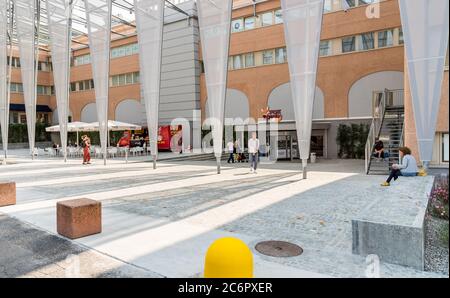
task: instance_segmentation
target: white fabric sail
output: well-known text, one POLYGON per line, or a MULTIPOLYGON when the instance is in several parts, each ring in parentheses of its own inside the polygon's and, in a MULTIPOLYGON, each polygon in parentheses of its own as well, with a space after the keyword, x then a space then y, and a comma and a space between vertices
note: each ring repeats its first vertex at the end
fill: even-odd
POLYGON ((27 123, 29 147, 30 147, 30 154, 32 154, 35 144, 36 107, 36 95, 37 91, 36 76, 36 68, 35 64, 36 58, 36 44, 35 9, 36 2, 27 0, 14 0, 15 6, 16 21, 21 67, 21 73, 25 106, 27 123))
POLYGON ((296 122, 299 149, 304 168, 306 167, 306 162, 309 157, 312 126, 313 109, 316 86, 316 79, 322 23, 323 9, 324 4, 322 0, 281 0, 288 61, 291 84, 291 89, 296 122))
POLYGON ((2 146, 6 156, 7 147, 8 143, 8 127, 9 123, 8 114, 9 110, 8 89, 7 91, 8 86, 7 82, 8 78, 8 69, 7 64, 8 50, 7 52, 8 46, 7 40, 8 38, 8 16, 7 11, 9 0, 0 0, 0 123, 2 138, 2 146))
POLYGON ((223 131, 226 91, 228 68, 228 60, 231 24, 232 0, 198 0, 197 3, 203 61, 204 62, 206 85, 210 114, 215 155, 218 161, 218 166, 222 154, 223 142, 223 131))
POLYGON ((110 41, 112 4, 111 0, 84 0, 85 4, 89 41, 93 78, 95 89, 97 112, 98 119, 100 127, 100 141, 104 159, 106 165, 108 134, 108 106, 110 62, 110 41))
POLYGON ((64 160, 67 160, 67 131, 69 103, 70 62, 71 42, 71 26, 72 0, 47 0, 47 9, 48 25, 52 57, 53 73, 55 92, 57 104, 60 129, 60 135, 62 151, 64 154, 64 160))
POLYGON ((432 160, 434 139, 436 130, 437 118, 440 104, 444 71, 445 59, 448 46, 449 26, 449 0, 399 0, 404 37, 407 62, 411 93, 419 151, 420 159, 426 163, 432 160))
POLYGON ((159 112, 161 72, 162 47, 163 37, 164 11, 165 0, 134 0, 136 21, 139 44, 140 72, 140 80, 145 104, 148 127, 150 148, 154 161, 156 161, 158 153, 158 134, 159 112))

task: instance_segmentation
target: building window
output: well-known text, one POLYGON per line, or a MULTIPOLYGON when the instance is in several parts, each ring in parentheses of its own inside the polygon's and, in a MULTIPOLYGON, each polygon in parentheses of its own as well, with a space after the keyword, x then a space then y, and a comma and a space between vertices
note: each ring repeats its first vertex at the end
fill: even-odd
POLYGON ((24 124, 26 124, 27 120, 26 118, 26 114, 24 113, 19 113, 19 123, 24 124))
POLYGON ((77 66, 91 63, 90 58, 90 54, 86 54, 84 55, 78 56, 74 58, 74 66, 77 66))
POLYGON ((238 56, 234 56, 234 60, 233 67, 235 69, 241 69, 243 65, 242 64, 242 60, 240 55, 236 55, 238 56))
POLYGON ((394 42, 394 31, 392 30, 388 30, 384 31, 378 32, 378 47, 381 48, 386 47, 393 46, 394 42))
POLYGON ((356 7, 356 0, 343 0, 342 3, 342 4, 343 7, 341 8, 346 9, 356 7))
POLYGON ((328 56, 332 54, 332 50, 331 45, 332 45, 331 41, 327 40, 329 41, 321 41, 320 44, 320 56, 328 56))
POLYGON ((245 67, 254 67, 255 65, 254 57, 254 53, 247 53, 249 54, 245 54, 245 67))
POLYGON ((116 58, 126 56, 135 55, 133 54, 138 54, 139 50, 137 43, 132 43, 134 44, 129 44, 117 47, 112 49, 111 52, 111 58, 116 58))
POLYGON ((402 28, 400 28, 399 33, 399 44, 402 45, 404 44, 404 37, 402 28))
POLYGON ((235 32, 240 32, 244 30, 244 23, 242 18, 234 20, 232 22, 232 30, 233 34, 235 32))
POLYGON ((287 57, 286 48, 280 48, 275 50, 276 59, 276 63, 281 64, 281 63, 285 63, 287 61, 287 57))
POLYGON ((370 50, 375 48, 374 39, 374 33, 367 33, 358 36, 359 38, 359 50, 370 50))
POLYGON ((74 82, 70 83, 70 87, 72 92, 75 92, 76 90, 76 84, 77 83, 74 82))
POLYGON ((10 87, 10 91, 13 93, 23 93, 23 87, 22 83, 11 83, 10 87))
POLYGON ((269 50, 267 51, 263 51, 263 64, 266 65, 273 64, 273 50, 269 50))
POLYGON ((245 25, 245 30, 255 29, 253 28, 255 28, 255 24, 256 22, 255 17, 247 17, 246 19, 245 17, 245 22, 244 27, 245 25))
POLYGON ((12 123, 16 124, 19 123, 19 113, 15 112, 13 112, 12 115, 12 123))
POLYGON ((273 12, 266 12, 268 13, 263 13, 261 18, 262 20, 262 26, 268 26, 273 25, 273 12))
POLYGON ((324 3, 324 11, 325 13, 330 12, 333 10, 333 0, 325 0, 324 3))
POLYGON ((449 162, 449 133, 443 133, 442 136, 442 162, 446 162, 445 163, 449 162))
POLYGON ((276 10, 275 13, 275 24, 281 24, 283 23, 283 19, 282 10, 276 10))
POLYGON ((129 73, 111 76, 110 81, 110 86, 113 87, 122 86, 126 85, 135 84, 139 83, 139 73, 137 72, 133 72, 135 73, 129 73))
POLYGON ((352 36, 353 37, 346 37, 342 39, 342 52, 345 53, 352 52, 356 50, 356 37, 352 36))

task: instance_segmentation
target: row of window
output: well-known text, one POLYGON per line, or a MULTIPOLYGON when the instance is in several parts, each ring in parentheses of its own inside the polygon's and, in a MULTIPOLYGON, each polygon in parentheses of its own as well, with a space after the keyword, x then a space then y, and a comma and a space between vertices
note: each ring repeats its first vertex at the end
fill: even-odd
MULTIPOLYGON (((345 37, 338 39, 321 41, 320 46, 320 56, 328 56, 359 51, 364 51, 389 47, 404 44, 402 30, 398 28, 375 32, 371 32, 358 35, 345 37)), ((279 48, 268 50, 231 56, 229 57, 229 70, 234 70, 259 66, 275 64, 279 64, 287 62, 286 48, 279 48)))
POLYGON ((402 30, 400 28, 396 29, 390 29, 377 32, 370 32, 358 35, 345 37, 333 40, 329 40, 321 41, 320 46, 320 56, 328 56, 359 51, 363 51, 375 49, 379 49, 389 47, 400 45, 404 43, 402 30))
POLYGON ((239 55, 229 56, 229 70, 236 70, 240 69, 266 65, 286 63, 287 61, 287 57, 286 48, 285 47, 281 48, 267 50, 249 53, 239 55))
POLYGON ((81 91, 85 91, 89 90, 94 89, 94 83, 93 79, 89 79, 91 80, 86 80, 75 82, 71 82, 70 84, 70 88, 71 92, 81 91))
MULTIPOLYGON (((137 43, 131 43, 133 44, 129 44, 117 47, 111 49, 111 58, 115 58, 133 55, 139 53, 139 48, 137 43)), ((91 58, 90 54, 84 54, 86 55, 81 55, 73 58, 73 65, 76 66, 87 64, 91 64, 91 58)))
MULTIPOLYGON (((18 112, 12 111, 10 114, 10 123, 15 124, 25 124, 27 123, 26 114, 25 112, 18 112)), ((39 123, 44 123, 49 124, 49 113, 37 113, 36 116, 36 122, 39 123)))
POLYGON ((134 73, 129 73, 111 76, 110 81, 110 86, 112 87, 128 85, 132 84, 136 84, 140 83, 139 72, 132 72, 134 73))
MULTIPOLYGON (((48 86, 38 85, 37 88, 37 94, 40 95, 50 95, 54 94, 54 87, 52 86, 48 86)), ((21 83, 11 83, 10 88, 11 92, 14 93, 23 93, 23 84, 21 83)))
POLYGON ((283 23, 282 10, 278 9, 279 10, 265 12, 255 16, 251 16, 243 18, 240 18, 232 20, 232 33, 239 32, 272 25, 279 24, 283 23))
MULTIPOLYGON (((52 70, 52 66, 51 62, 41 61, 39 61, 38 68, 39 71, 50 71, 52 70)), ((12 62, 11 66, 14 67, 18 68, 21 67, 20 58, 18 57, 12 57, 12 62)), ((7 60, 7 64, 9 67, 10 63, 10 58, 8 55, 7 60)))
MULTIPOLYGON (((278 10, 268 11, 251 16, 238 18, 232 20, 232 33, 241 32, 247 30, 251 30, 257 28, 269 26, 283 23, 283 15, 281 9, 276 9, 278 10)), ((340 10, 347 9, 379 2, 379 0, 324 0, 324 12, 326 13, 340 10)))
MULTIPOLYGON (((139 72, 132 72, 134 73, 130 73, 115 75, 110 77, 110 86, 113 87, 135 84, 139 83, 139 72)), ((70 84, 70 88, 71 92, 85 91, 89 90, 94 89, 94 82, 91 78, 90 80, 85 80, 81 81, 73 82, 70 84)))

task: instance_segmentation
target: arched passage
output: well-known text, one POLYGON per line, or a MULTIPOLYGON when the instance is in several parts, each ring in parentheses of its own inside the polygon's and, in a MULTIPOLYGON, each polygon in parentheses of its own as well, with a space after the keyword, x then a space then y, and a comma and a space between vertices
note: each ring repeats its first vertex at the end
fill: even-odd
POLYGON ((91 123, 93 122, 97 122, 97 112, 96 103, 90 103, 85 106, 84 107, 81 112, 81 116, 80 118, 81 122, 91 123))
MULTIPOLYGON (((244 120, 250 117, 249 106, 249 102, 247 96, 242 92, 238 90, 234 89, 227 89, 226 97, 225 110, 225 118, 234 118, 232 119, 240 118, 244 120)), ((205 109, 205 118, 208 118, 210 114, 209 111, 209 102, 210 101, 206 100, 205 109)))
MULTIPOLYGON (((285 83, 273 89, 269 96, 268 103, 269 108, 275 110, 280 110, 283 116, 283 120, 287 120, 291 121, 295 120, 295 114, 293 106, 292 94, 291 90, 290 83, 285 83)), ((325 119, 324 110, 324 94, 320 88, 316 87, 315 99, 314 100, 313 119, 325 119)))
POLYGON ((131 99, 125 99, 119 103, 116 107, 115 114, 115 120, 123 122, 128 123, 139 125, 147 124, 146 118, 145 107, 142 103, 137 100, 131 99))
MULTIPOLYGON (((397 71, 384 71, 382 72, 377 72, 363 77, 355 82, 352 86, 348 95, 349 117, 368 117, 372 116, 373 102, 375 93, 382 92, 386 89, 395 90, 404 89, 404 73, 397 71)), ((394 102, 395 105, 402 105, 404 102, 394 102)), ((402 97, 395 100, 399 100, 402 101, 402 97)))

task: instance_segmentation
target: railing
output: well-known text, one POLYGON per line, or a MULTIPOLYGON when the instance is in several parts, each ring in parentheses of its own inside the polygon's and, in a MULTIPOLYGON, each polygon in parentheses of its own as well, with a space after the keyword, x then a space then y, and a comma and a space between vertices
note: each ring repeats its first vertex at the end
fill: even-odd
MULTIPOLYGON (((399 148, 403 147, 404 145, 404 138, 405 124, 403 120, 403 122, 402 129, 400 137, 399 148)), ((398 164, 401 164, 402 162, 400 155, 400 153, 399 151, 398 164)))
POLYGON ((366 174, 369 174, 369 170, 370 166, 371 158, 376 139, 379 135, 383 121, 386 109, 386 99, 390 90, 385 90, 384 94, 380 101, 379 105, 376 108, 373 118, 371 126, 369 132, 365 150, 365 168, 366 174))

